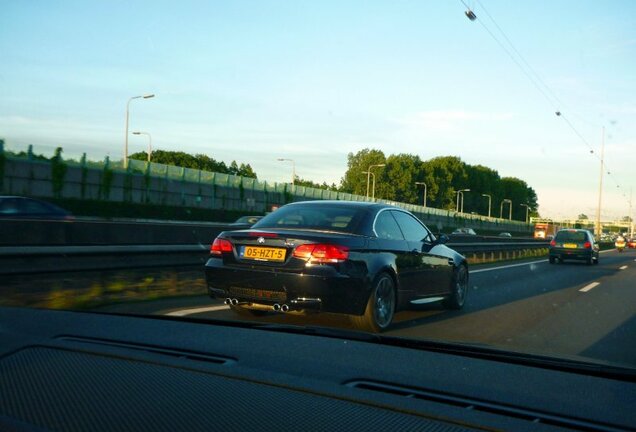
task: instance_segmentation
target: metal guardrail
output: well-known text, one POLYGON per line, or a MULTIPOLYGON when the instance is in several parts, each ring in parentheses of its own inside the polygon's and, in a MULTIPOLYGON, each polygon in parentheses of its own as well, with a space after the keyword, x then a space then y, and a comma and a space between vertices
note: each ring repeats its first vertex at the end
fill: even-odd
MULTIPOLYGON (((107 271, 121 269, 136 269, 152 267, 189 266, 202 266, 207 259, 210 244, 148 244, 126 245, 62 245, 40 246, 0 246, 0 276, 23 274, 98 271, 107 271)), ((451 238, 448 246, 465 255, 474 254, 505 253, 533 249, 548 248, 548 242, 525 239, 517 239, 473 236, 469 239, 451 238)))
POLYGON ((449 247, 463 254, 470 253, 494 252, 503 251, 509 251, 546 248, 549 246, 549 242, 543 241, 527 241, 505 242, 498 241, 500 242, 485 242, 463 243, 448 243, 449 247))
MULTIPOLYGON (((206 252, 210 249, 208 244, 167 244, 149 245, 80 245, 58 246, 0 246, 0 257, 51 256, 61 255, 65 256, 96 255, 107 255, 122 254, 131 255, 172 254, 206 252)), ((492 241, 488 242, 449 242, 447 246, 461 253, 469 253, 544 248, 548 246, 548 242, 538 241, 497 242, 492 241)))
POLYGON ((0 247, 0 257, 34 256, 79 255, 100 255, 123 254, 140 254, 171 253, 181 253, 204 252, 209 251, 209 245, 197 244, 167 245, 164 244, 160 245, 92 245, 88 246, 84 245, 70 246, 12 246, 0 247))

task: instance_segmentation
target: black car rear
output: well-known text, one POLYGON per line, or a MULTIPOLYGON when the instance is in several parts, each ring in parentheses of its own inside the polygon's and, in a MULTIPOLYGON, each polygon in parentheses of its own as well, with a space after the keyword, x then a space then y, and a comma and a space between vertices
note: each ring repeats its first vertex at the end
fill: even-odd
POLYGON ((558 261, 562 262, 566 260, 582 260, 589 264, 598 264, 599 260, 599 247, 590 231, 581 229, 565 229, 558 231, 554 239, 550 242, 549 253, 549 262, 552 264, 558 261))
POLYGON ((260 220, 251 229, 223 232, 214 241, 206 268, 206 278, 210 295, 222 299, 236 311, 245 314, 258 314, 264 311, 299 312, 324 311, 363 317, 359 327, 381 330, 389 325, 394 312, 412 303, 445 300, 450 307, 462 307, 467 281, 467 268, 465 260, 461 255, 441 244, 420 221, 406 211, 386 205, 337 201, 313 201, 287 205, 260 220), (456 294, 458 284, 461 292, 456 294))

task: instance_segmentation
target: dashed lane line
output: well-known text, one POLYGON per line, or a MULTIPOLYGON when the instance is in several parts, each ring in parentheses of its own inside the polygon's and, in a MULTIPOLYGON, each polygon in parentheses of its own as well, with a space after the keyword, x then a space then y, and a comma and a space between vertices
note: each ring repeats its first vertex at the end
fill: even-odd
POLYGON ((626 265, 622 265, 624 266, 619 267, 619 270, 623 270, 628 268, 628 266, 626 265))
POLYGON ((196 308, 192 308, 179 310, 167 313, 164 315, 171 316, 185 316, 200 313, 217 311, 229 309, 229 306, 225 305, 219 305, 215 306, 196 308))
POLYGON ((475 273, 491 271, 503 269, 516 267, 534 264, 542 263, 546 263, 549 261, 546 259, 542 260, 538 260, 529 262, 514 264, 488 268, 483 269, 471 270, 470 271, 471 274, 475 273))
POLYGON ((593 282, 578 290, 581 292, 587 292, 599 285, 600 285, 600 282, 593 282))

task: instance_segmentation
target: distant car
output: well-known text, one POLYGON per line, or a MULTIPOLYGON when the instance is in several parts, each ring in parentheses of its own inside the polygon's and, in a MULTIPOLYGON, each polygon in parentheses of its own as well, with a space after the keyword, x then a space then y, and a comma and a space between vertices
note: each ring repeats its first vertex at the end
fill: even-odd
POLYGON ((599 246, 595 241, 594 237, 588 230, 578 229, 565 229, 558 231, 554 239, 550 242, 549 251, 549 263, 553 264, 558 261, 563 263, 566 259, 573 260, 584 260, 588 265, 592 264, 598 264, 599 260, 599 246))
POLYGON ((250 227, 264 217, 262 216, 243 216, 239 218, 234 222, 230 224, 233 226, 237 226, 250 227))
POLYGON ((55 219, 70 220, 75 219, 70 212, 50 203, 32 198, 16 196, 0 196, 0 218, 5 219, 55 219))
POLYGON ((450 234, 455 235, 477 235, 475 231, 471 228, 457 228, 459 229, 456 229, 450 234))
POLYGON ((632 248, 636 249, 636 237, 633 237, 628 240, 627 245, 628 248, 632 248))
POLYGON ((511 233, 507 232, 501 232, 499 235, 499 237, 503 237, 510 238, 512 237, 511 233))

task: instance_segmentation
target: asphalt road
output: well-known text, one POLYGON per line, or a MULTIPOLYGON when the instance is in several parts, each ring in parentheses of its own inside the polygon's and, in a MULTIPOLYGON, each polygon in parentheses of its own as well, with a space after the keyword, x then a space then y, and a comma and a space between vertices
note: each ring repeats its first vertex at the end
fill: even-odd
MULTIPOLYGON (((465 307, 460 311, 446 311, 438 304, 422 305, 417 310, 401 312, 396 315, 394 325, 386 334, 401 337, 458 341, 488 345, 513 350, 551 355, 581 356, 636 366, 636 251, 630 250, 622 253, 612 250, 601 254, 600 264, 592 266, 577 262, 551 265, 545 260, 475 268, 471 270, 469 295, 465 307)), ((345 316, 321 314, 306 317, 274 313, 264 317, 254 318, 238 317, 220 301, 201 296, 189 299, 165 300, 135 306, 134 312, 233 320, 244 319, 273 323, 330 326, 348 328, 350 323, 345 316)), ((126 306, 118 306, 114 310, 126 312, 126 306)))

